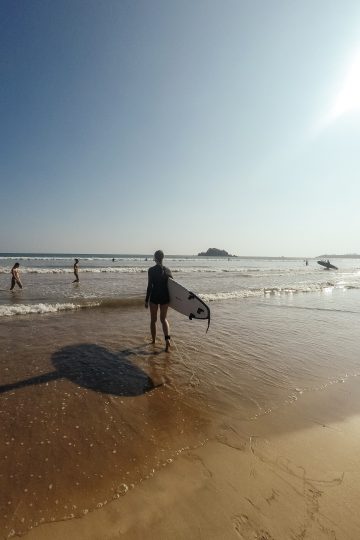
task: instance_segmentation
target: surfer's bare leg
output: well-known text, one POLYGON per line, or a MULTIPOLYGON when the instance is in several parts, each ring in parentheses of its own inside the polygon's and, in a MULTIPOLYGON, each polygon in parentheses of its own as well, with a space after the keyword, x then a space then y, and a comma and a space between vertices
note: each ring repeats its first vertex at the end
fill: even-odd
POLYGON ((156 327, 157 317, 158 305, 151 302, 150 301, 149 307, 150 305, 150 311, 151 319, 150 326, 152 339, 152 343, 155 343, 156 337, 156 327))
POLYGON ((160 305, 160 320, 162 324, 163 331, 164 333, 166 346, 165 350, 168 351, 170 348, 170 333, 169 324, 166 318, 169 304, 163 304, 165 305, 160 305))

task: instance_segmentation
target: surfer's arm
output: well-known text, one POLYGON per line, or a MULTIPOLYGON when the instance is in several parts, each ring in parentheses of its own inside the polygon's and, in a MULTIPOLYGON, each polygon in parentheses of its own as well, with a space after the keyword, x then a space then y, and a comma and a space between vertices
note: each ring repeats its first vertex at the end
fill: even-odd
POLYGON ((153 285, 152 280, 150 276, 150 273, 148 273, 148 284, 146 293, 145 306, 146 308, 148 305, 148 304, 152 288, 153 285))

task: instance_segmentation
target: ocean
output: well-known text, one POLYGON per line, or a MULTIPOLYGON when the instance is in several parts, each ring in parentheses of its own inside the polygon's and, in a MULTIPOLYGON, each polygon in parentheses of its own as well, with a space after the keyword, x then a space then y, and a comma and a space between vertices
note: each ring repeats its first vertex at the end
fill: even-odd
POLYGON ((156 345, 150 345, 149 314, 144 307, 148 267, 154 264, 150 255, 79 255, 80 283, 73 283, 73 254, 1 254, 0 259, 0 374, 0 481, 3 488, 0 495, 0 530, 6 538, 14 534, 22 534, 43 523, 82 516, 127 493, 173 462, 185 449, 197 447, 236 428, 244 420, 251 422, 298 400, 308 392, 315 392, 360 375, 357 329, 360 318, 360 259, 334 259, 338 271, 325 271, 312 259, 306 267, 304 259, 217 258, 170 256, 163 260, 177 280, 209 304, 211 311, 211 326, 206 334, 207 321, 189 320, 170 310, 168 315, 172 339, 172 351, 165 354, 160 323, 156 345), (24 288, 10 292, 10 269, 17 260, 20 264, 20 274, 24 288))
MULTIPOLYGON (((92 309, 100 306, 115 307, 139 303, 143 298, 146 287, 147 269, 152 263, 152 257, 144 255, 95 255, 87 254, 80 256, 80 266, 81 284, 72 284, 74 255, 48 254, 0 254, 0 317, 16 315, 41 314, 85 308, 92 309), (9 294, 10 280, 9 276, 11 268, 15 261, 20 262, 20 270, 24 287, 23 291, 9 294)), ((299 293, 317 293, 354 288, 360 288, 360 259, 337 259, 339 269, 337 273, 325 271, 312 260, 306 267, 303 259, 275 259, 213 258, 182 256, 171 256, 164 261, 171 269, 176 279, 195 292, 208 302, 240 300, 255 297, 260 300, 272 295, 286 297, 299 293)))

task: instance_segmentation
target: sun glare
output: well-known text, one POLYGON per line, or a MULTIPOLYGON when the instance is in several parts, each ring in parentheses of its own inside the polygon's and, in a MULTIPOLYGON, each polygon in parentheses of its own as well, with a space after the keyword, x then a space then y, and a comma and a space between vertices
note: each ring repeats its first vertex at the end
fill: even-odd
POLYGON ((339 92, 334 102, 329 115, 329 120, 333 121, 346 114, 360 110, 360 50, 359 50, 350 64, 339 92))

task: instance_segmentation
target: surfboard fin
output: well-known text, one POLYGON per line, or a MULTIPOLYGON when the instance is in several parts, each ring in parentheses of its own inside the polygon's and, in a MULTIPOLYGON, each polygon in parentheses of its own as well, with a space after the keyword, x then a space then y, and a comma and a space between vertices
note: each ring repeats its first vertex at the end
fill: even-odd
MULTIPOLYGON (((207 320, 208 318, 208 324, 206 332, 207 333, 209 329, 210 323, 210 311, 209 309, 209 314, 207 320)), ((191 320, 197 317, 192 313, 190 313, 189 318, 191 320)), ((200 312, 201 312, 205 311, 201 309, 200 312)), ((198 308, 198 312, 199 314, 199 310, 198 308)))

